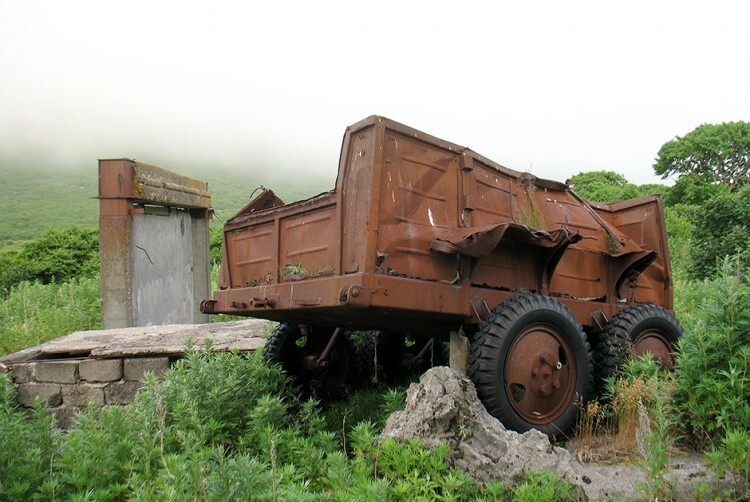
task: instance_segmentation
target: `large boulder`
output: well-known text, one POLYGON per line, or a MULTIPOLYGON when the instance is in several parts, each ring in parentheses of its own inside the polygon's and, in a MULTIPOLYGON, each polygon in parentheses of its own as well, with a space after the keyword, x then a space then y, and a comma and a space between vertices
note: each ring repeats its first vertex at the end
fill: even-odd
POLYGON ((580 497, 584 498, 583 481, 574 468, 575 461, 567 450, 552 446, 547 436, 535 430, 521 434, 508 430, 495 418, 490 415, 478 399, 473 383, 466 377, 447 367, 436 367, 425 373, 417 384, 413 384, 408 390, 405 409, 390 416, 381 437, 402 440, 417 438, 427 446, 433 446, 441 442, 449 442, 453 452, 451 461, 454 466, 479 482, 497 480, 509 483, 523 482, 530 471, 551 471, 578 488, 580 497))
MULTIPOLYGON (((549 471, 576 487, 578 499, 611 500, 640 498, 645 495, 637 488, 646 480, 640 468, 632 465, 590 465, 579 462, 565 449, 553 446, 545 435, 534 430, 521 434, 508 430, 496 419, 490 415, 478 399, 473 383, 463 375, 447 367, 436 367, 423 374, 419 382, 408 389, 405 409, 390 416, 381 437, 400 440, 419 439, 428 447, 447 441, 452 447, 452 465, 480 483, 492 480, 514 483, 524 480, 530 471, 549 471)), ((699 455, 672 459, 666 478, 674 487, 673 495, 678 500, 695 498, 697 485, 716 478, 699 455)), ((719 489, 732 489, 728 477, 719 480, 719 489)))

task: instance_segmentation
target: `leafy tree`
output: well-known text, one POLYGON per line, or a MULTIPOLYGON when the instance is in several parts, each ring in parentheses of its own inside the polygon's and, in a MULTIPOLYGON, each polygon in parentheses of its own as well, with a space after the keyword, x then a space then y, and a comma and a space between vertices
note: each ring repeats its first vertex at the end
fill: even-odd
POLYGON ((579 195, 585 199, 595 202, 607 203, 641 196, 643 193, 637 186, 630 182, 621 174, 611 171, 590 171, 585 173, 579 173, 572 177, 569 182, 571 188, 579 195))
POLYGON ((750 123, 739 121, 719 124, 703 124, 684 136, 678 137, 664 144, 658 152, 658 156, 653 167, 656 173, 664 178, 676 174, 680 176, 692 176, 705 183, 715 183, 729 186, 733 190, 748 184, 750 165, 750 123))
POLYGON ((685 175, 678 178, 675 183, 665 194, 664 200, 666 206, 674 206, 679 204, 694 205, 701 205, 714 198, 729 193, 730 189, 727 185, 708 183, 696 176, 685 175))
POLYGON ((620 174, 612 171, 603 171, 598 171, 582 172, 572 177, 569 182, 570 186, 579 196, 595 202, 607 203, 630 198, 638 197, 640 193, 637 186, 628 182, 626 178, 620 174))

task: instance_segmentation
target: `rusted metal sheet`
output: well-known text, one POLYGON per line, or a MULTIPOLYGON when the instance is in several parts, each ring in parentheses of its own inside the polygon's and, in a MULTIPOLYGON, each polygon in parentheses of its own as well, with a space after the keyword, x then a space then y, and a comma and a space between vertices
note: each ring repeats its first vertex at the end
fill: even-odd
POLYGON ((533 292, 553 296, 566 305, 585 327, 593 327, 632 303, 646 301, 672 309, 669 262, 661 203, 657 196, 609 205, 591 204, 577 197, 566 185, 510 170, 468 149, 428 135, 382 117, 370 117, 346 129, 335 190, 310 199, 286 205, 257 200, 227 223, 224 230, 225 247, 219 291, 201 307, 208 313, 226 312, 300 324, 309 323, 356 328, 409 328, 442 333, 479 323, 491 309, 513 296, 533 292))

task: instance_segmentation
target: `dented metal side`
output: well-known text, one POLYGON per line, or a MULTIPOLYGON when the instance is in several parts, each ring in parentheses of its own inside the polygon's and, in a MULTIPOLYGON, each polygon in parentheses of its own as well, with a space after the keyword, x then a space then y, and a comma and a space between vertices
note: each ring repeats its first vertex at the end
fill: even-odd
POLYGON ((285 206, 265 191, 226 224, 220 287, 213 300, 204 302, 204 311, 234 313, 281 321, 365 328, 411 326, 428 331, 441 331, 479 322, 488 311, 511 296, 531 292, 554 296, 567 305, 584 326, 595 326, 594 318, 609 317, 629 304, 647 301, 671 310, 672 304, 669 263, 661 202, 654 197, 608 205, 591 204, 577 197, 566 185, 513 171, 469 150, 381 117, 370 117, 346 129, 335 190, 285 206))

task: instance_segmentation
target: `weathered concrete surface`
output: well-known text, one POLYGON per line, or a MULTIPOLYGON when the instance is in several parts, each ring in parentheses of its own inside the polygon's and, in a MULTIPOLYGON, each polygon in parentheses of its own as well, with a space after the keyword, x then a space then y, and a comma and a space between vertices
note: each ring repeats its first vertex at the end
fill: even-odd
POLYGON ((262 330, 267 321, 252 319, 238 321, 206 324, 153 326, 81 331, 48 342, 41 345, 0 358, 0 365, 9 365, 16 362, 64 356, 106 358, 125 356, 165 355, 179 356, 184 353, 186 343, 191 342, 195 348, 204 348, 206 339, 211 339, 214 351, 224 351, 235 349, 242 351, 252 351, 263 345, 262 330))
MULTIPOLYGON (((547 437, 535 430, 522 434, 506 430, 502 424, 488 413, 478 399, 472 381, 448 367, 437 367, 425 373, 418 384, 412 384, 408 391, 405 409, 390 416, 381 436, 404 440, 417 438, 429 446, 448 441, 452 448, 452 464, 478 482, 497 480, 509 483, 521 482, 530 471, 551 471, 577 488, 578 499, 602 500, 639 499, 645 497, 637 488, 645 479, 638 466, 594 466, 580 463, 565 449, 552 446, 547 437)), ((674 493, 678 500, 691 499, 695 492, 695 485, 703 481, 713 486, 714 476, 698 456, 672 460, 672 468, 667 477, 675 486, 674 493)), ((730 486, 724 481, 725 489, 730 486)))
POLYGON ((200 351, 206 348, 206 340, 211 339, 213 351, 252 351, 265 344, 264 327, 268 322, 251 319, 226 323, 142 327, 78 332, 14 354, 0 358, 0 371, 9 372, 18 392, 18 404, 29 409, 38 397, 55 415, 59 426, 65 428, 73 425, 77 411, 89 405, 100 406, 125 405, 132 402, 143 383, 145 373, 163 374, 174 360, 182 356, 188 343, 200 351))

